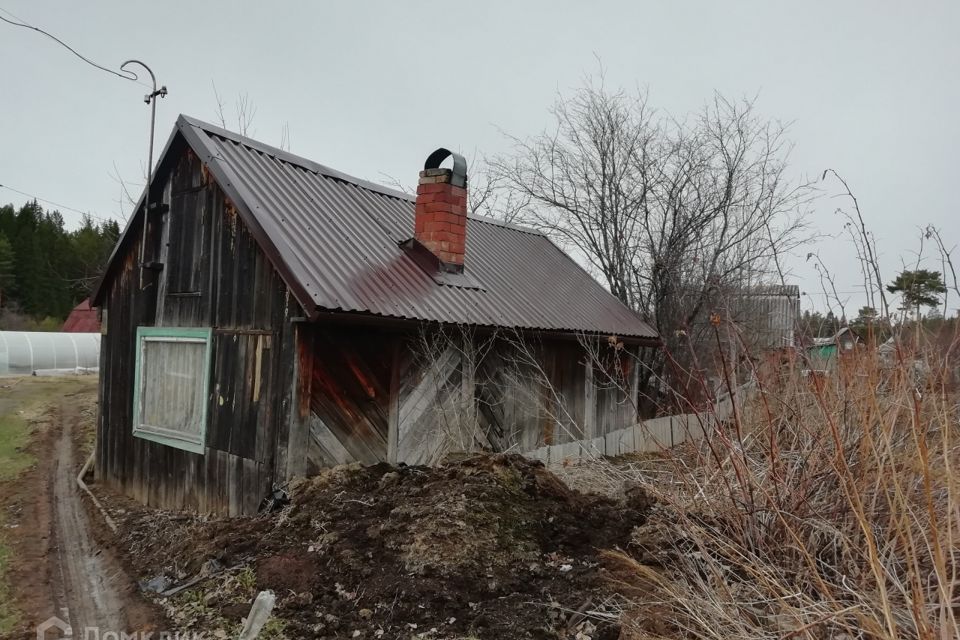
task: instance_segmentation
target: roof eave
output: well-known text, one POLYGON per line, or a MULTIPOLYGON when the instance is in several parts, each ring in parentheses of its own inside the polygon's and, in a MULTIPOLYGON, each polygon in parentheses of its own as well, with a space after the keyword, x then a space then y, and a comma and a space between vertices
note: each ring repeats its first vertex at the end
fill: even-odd
POLYGON ((585 336, 600 338, 607 338, 614 335, 622 342, 632 345, 658 348, 662 346, 662 340, 656 336, 631 335, 617 334, 608 331, 596 330, 558 329, 540 327, 510 327, 498 325, 482 325, 476 324, 458 325, 453 323, 392 316, 387 316, 358 311, 331 310, 318 308, 314 313, 305 318, 306 322, 374 326, 385 328, 401 329, 422 326, 467 326, 482 332, 507 331, 515 331, 520 333, 542 335, 565 339, 579 339, 585 336))

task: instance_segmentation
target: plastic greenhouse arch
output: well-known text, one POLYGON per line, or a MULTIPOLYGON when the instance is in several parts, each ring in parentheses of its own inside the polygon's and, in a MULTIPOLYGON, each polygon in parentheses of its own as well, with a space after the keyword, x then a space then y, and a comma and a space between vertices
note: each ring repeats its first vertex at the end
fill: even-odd
POLYGON ((60 372, 65 373, 90 371, 98 369, 101 336, 97 333, 69 333, 0 331, 0 376, 11 375, 29 375, 46 372, 60 372))

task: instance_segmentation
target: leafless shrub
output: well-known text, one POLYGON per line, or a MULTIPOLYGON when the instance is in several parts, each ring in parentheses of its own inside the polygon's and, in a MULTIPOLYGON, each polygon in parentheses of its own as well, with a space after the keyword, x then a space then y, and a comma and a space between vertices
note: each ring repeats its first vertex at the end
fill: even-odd
MULTIPOLYGON (((236 131, 243 136, 252 136, 251 129, 257 110, 248 93, 240 93, 237 98, 233 107, 236 125, 236 131)), ((228 124, 228 118, 226 114, 226 104, 216 88, 215 82, 211 79, 211 84, 216 104, 216 113, 218 121, 223 129, 232 129, 228 124)), ((288 132, 285 124, 281 137, 281 149, 284 142, 289 142, 287 138, 288 132)))
POLYGON ((423 395, 424 412, 414 424, 401 425, 398 446, 403 447, 403 459, 410 459, 412 451, 421 450, 419 455, 423 462, 435 465, 452 452, 469 452, 475 450, 474 440, 476 425, 468 406, 469 397, 465 392, 463 383, 469 371, 472 347, 472 332, 469 327, 424 327, 419 332, 412 349, 411 378, 417 383, 413 392, 423 395))
POLYGON ((948 310, 949 292, 952 291, 960 296, 960 288, 958 288, 957 272, 952 259, 952 253, 956 249, 956 245, 948 248, 944 242, 940 230, 935 226, 931 224, 924 229, 924 237, 933 240, 937 248, 941 265, 941 273, 949 276, 946 282, 947 291, 944 294, 943 306, 944 310, 948 310))
POLYGON ((876 237, 867 227, 857 199, 846 181, 837 171, 827 168, 820 179, 825 180, 828 176, 832 176, 842 184, 845 193, 843 195, 848 198, 853 206, 853 213, 841 207, 836 210, 845 220, 844 229, 848 235, 855 250, 861 269, 864 285, 864 290, 869 306, 880 311, 883 317, 887 317, 889 313, 889 306, 886 298, 885 285, 879 264, 879 255, 876 244, 876 237), (878 307, 877 300, 881 303, 878 307))
POLYGON ((633 549, 608 554, 608 563, 626 600, 622 619, 627 637, 746 638, 954 638, 959 631, 960 581, 957 542, 960 512, 955 478, 960 455, 955 360, 949 357, 953 350, 931 341, 899 347, 895 360, 885 364, 874 350, 863 348, 844 354, 830 378, 806 375, 802 359, 767 376, 758 371, 759 393, 726 429, 730 437, 715 436, 650 458, 618 464, 600 460, 590 474, 581 469, 572 474, 575 482, 610 491, 637 486, 660 499, 645 525, 635 531, 633 549))
POLYGON ((541 409, 540 396, 525 393, 530 385, 530 374, 522 371, 518 361, 503 357, 504 332, 480 332, 471 326, 422 326, 412 347, 412 378, 423 383, 424 398, 427 408, 414 424, 402 425, 400 439, 404 439, 406 433, 412 434, 409 446, 420 448, 422 460, 429 464, 436 464, 451 455, 478 451, 505 450, 503 442, 515 441, 514 434, 492 434, 482 423, 480 415, 490 402, 503 402, 503 389, 515 395, 510 400, 522 404, 525 410, 536 412, 541 409), (494 386, 496 391, 485 395, 482 390, 494 386), (487 362, 496 359, 495 365, 487 362))

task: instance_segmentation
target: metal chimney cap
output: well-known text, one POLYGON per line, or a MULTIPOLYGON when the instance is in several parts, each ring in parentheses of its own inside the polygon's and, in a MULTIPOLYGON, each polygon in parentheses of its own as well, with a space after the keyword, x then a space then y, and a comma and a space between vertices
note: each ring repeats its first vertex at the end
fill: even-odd
POLYGON ((441 163, 448 157, 452 156, 454 165, 452 171, 452 175, 450 183, 455 186, 466 188, 467 176, 467 166, 466 161, 462 155, 452 152, 445 148, 438 148, 429 155, 426 160, 424 166, 424 170, 427 170, 439 168, 441 163))

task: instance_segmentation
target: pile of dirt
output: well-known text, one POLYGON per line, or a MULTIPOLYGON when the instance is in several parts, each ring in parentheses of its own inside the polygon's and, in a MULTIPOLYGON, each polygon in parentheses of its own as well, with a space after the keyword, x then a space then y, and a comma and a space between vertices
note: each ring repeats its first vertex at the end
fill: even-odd
POLYGON ((636 493, 625 501, 573 492, 539 463, 516 456, 480 456, 438 467, 342 466, 292 486, 290 504, 275 513, 246 518, 211 519, 146 509, 113 500, 113 515, 121 524, 120 546, 147 587, 163 592, 201 576, 210 576, 173 596, 156 596, 179 627, 227 637, 236 632, 258 590, 271 589, 277 596, 275 615, 262 638, 617 638, 616 599, 599 555, 604 549, 627 548, 633 528, 643 523, 650 500, 636 493))

